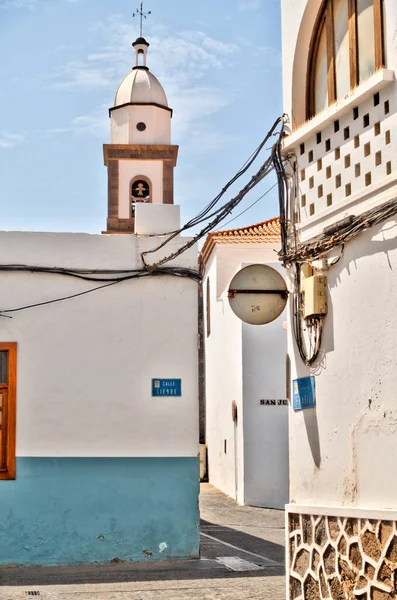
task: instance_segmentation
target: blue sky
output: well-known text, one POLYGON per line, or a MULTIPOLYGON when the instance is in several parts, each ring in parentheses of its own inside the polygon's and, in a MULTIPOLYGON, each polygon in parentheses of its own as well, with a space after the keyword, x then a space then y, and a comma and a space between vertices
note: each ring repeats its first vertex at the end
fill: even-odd
MULTIPOLYGON (((1 229, 15 230, 99 232, 105 228, 107 205, 107 176, 103 161, 102 144, 109 141, 109 110, 119 83, 134 64, 131 42, 137 37, 138 23, 131 18, 138 3, 134 0, 0 0, 0 121, 0 179, 1 229)), ((175 203, 180 204, 183 221, 192 217, 215 196, 251 154, 282 110, 279 0, 146 0, 145 9, 153 12, 145 24, 144 34, 150 43, 148 65, 164 86, 173 111, 173 143, 180 145, 175 185, 175 203)), ((254 207, 225 228, 231 228, 257 222, 278 214, 275 190, 254 207)), ((231 217, 242 211, 275 183, 271 176, 254 189, 231 217)))

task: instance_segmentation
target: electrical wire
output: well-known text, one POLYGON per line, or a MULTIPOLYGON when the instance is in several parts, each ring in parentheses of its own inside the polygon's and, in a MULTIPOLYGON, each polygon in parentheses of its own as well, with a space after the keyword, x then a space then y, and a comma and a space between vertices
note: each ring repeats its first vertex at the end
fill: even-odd
POLYGON ((215 228, 236 208, 247 194, 265 177, 276 167, 283 172, 283 166, 280 167, 278 160, 281 160, 281 142, 284 136, 284 130, 286 117, 284 115, 277 119, 251 159, 247 162, 244 168, 225 186, 221 192, 196 218, 192 220, 177 232, 175 232, 155 248, 141 253, 142 260, 146 269, 150 270, 155 269, 176 258, 215 228), (273 147, 270 155, 245 187, 233 198, 216 210, 211 212, 212 209, 230 186, 240 176, 247 171, 269 139, 273 135, 277 135, 277 142, 273 147), (185 230, 207 220, 213 218, 202 230, 177 250, 159 260, 152 264, 147 264, 146 259, 147 255, 158 251, 164 247, 173 239, 185 230), (275 131, 279 127, 281 128, 276 134, 275 131))
POLYGON ((101 289, 116 285, 121 281, 115 281, 110 283, 87 290, 82 292, 59 298, 32 304, 16 308, 0 310, 0 317, 5 317, 12 318, 3 313, 13 313, 33 308, 56 303, 76 298, 93 292, 101 289))
MULTIPOLYGON (((100 282, 121 281, 144 277, 150 275, 146 269, 126 270, 91 270, 69 269, 57 267, 46 267, 31 265, 18 265, 12 264, 0 265, 0 272, 25 272, 47 274, 55 274, 73 277, 86 281, 100 282)), ((182 267, 167 267, 160 269, 153 270, 150 274, 154 276, 164 275, 179 276, 184 276, 198 280, 199 276, 196 270, 182 267)))
POLYGON ((95 270, 94 273, 99 274, 107 274, 130 273, 114 278, 105 278, 91 277, 87 274, 92 271, 79 271, 75 269, 48 268, 25 265, 0 265, 0 272, 25 272, 55 274, 67 276, 77 277, 86 281, 108 282, 105 284, 74 294, 41 302, 10 309, 0 309, 0 317, 6 317, 10 318, 7 313, 14 313, 33 308, 56 303, 76 298, 127 281, 147 277, 164 276, 183 277, 187 277, 199 283, 201 282, 201 276, 199 272, 192 269, 176 267, 170 268, 158 269, 152 272, 146 270, 124 271, 105 271, 95 270))
POLYGON ((282 146, 283 136, 280 136, 274 145, 272 155, 273 164, 278 180, 278 193, 279 197, 280 219, 282 253, 287 253, 288 241, 288 226, 289 204, 288 182, 284 165, 284 158, 282 154, 282 146))
POLYGON ((397 215, 397 197, 356 217, 352 217, 349 223, 343 224, 335 232, 328 234, 324 233, 316 239, 298 245, 290 251, 285 253, 282 250, 279 254, 281 259, 286 266, 298 263, 310 262, 325 257, 330 250, 343 244, 357 236, 359 234, 383 222, 388 219, 397 215))
POLYGON ((151 237, 172 236, 171 239, 176 236, 189 229, 195 227, 199 224, 211 218, 216 215, 218 211, 210 212, 223 196, 226 192, 242 175, 246 173, 255 161, 265 146, 269 138, 273 135, 278 123, 286 116, 284 115, 277 120, 268 134, 246 161, 235 176, 223 187, 221 191, 201 212, 179 229, 174 231, 157 234, 138 234, 139 237, 151 237))
POLYGON ((324 230, 323 234, 307 242, 299 243, 295 214, 299 214, 299 192, 297 162, 295 157, 282 157, 281 150, 281 140, 275 144, 274 157, 274 167, 278 176, 279 192, 281 236, 282 240, 279 257, 285 267, 291 267, 293 278, 293 290, 291 294, 291 318, 293 333, 299 353, 304 363, 310 367, 315 363, 319 356, 322 344, 323 328, 323 316, 317 314, 307 318, 304 317, 304 295, 301 290, 301 265, 326 257, 330 250, 337 247, 341 247, 341 254, 329 267, 335 265, 342 259, 345 243, 365 231, 397 215, 397 198, 391 200, 356 217, 352 216, 337 223, 329 230, 324 230), (288 185, 288 178, 285 171, 285 163, 294 158, 292 181, 288 185))
POLYGON ((243 211, 237 215, 232 219, 223 224, 221 229, 220 227, 214 231, 220 231, 220 230, 236 220, 238 218, 247 212, 254 206, 271 192, 278 184, 278 182, 277 182, 263 194, 254 202, 243 211))
POLYGON ((301 288, 300 265, 295 265, 293 293, 291 295, 291 319, 293 332, 297 347, 302 360, 309 367, 313 365, 317 360, 321 348, 323 324, 323 319, 319 316, 312 317, 306 321, 306 326, 309 343, 309 350, 308 352, 303 329, 303 305, 301 288))
POLYGON ((141 257, 145 267, 149 270, 157 268, 173 260, 194 245, 202 238, 206 236, 211 231, 217 227, 240 203, 247 194, 272 170, 271 162, 269 159, 251 180, 240 192, 237 196, 232 199, 228 204, 223 206, 217 213, 217 216, 198 233, 176 251, 152 264, 147 264, 145 257, 149 254, 156 252, 166 246, 177 234, 171 236, 154 249, 142 253, 141 257))
MULTIPOLYGON (((100 282, 104 284, 81 292, 46 301, 13 308, 0 310, 0 316, 7 317, 7 313, 13 313, 41 306, 53 304, 80 297, 125 281, 151 276, 162 276, 187 277, 199 283, 202 279, 202 274, 194 269, 175 267, 163 267, 164 264, 179 256, 225 219, 250 191, 267 175, 272 171, 276 162, 274 148, 281 149, 281 141, 284 135, 285 114, 277 119, 264 139, 232 179, 224 186, 219 194, 203 209, 180 229, 171 233, 167 239, 154 249, 142 253, 141 257, 145 268, 132 270, 71 269, 58 267, 44 267, 35 265, 7 264, 0 265, 0 272, 24 272, 57 275, 71 277, 90 282, 100 282), (219 208, 215 208, 229 188, 248 171, 259 155, 272 135, 277 135, 278 142, 272 149, 271 155, 264 162, 258 171, 237 195, 219 208), (213 218, 202 231, 170 255, 158 261, 153 265, 146 265, 145 256, 158 251, 183 232, 213 218), (274 132, 281 125, 280 131, 274 132)), ((242 213, 243 214, 271 191, 274 186, 242 213)))
MULTIPOLYGON (((300 265, 292 258, 288 266, 293 266, 293 288, 290 303, 292 330, 300 356, 305 365, 310 367, 317 361, 321 349, 323 329, 323 318, 319 315, 314 315, 309 318, 304 319, 304 304, 301 289, 300 265), (305 329, 303 325, 305 321, 305 329)), ((286 259, 290 246, 296 249, 298 239, 295 218, 295 206, 291 205, 290 197, 296 204, 298 195, 297 170, 295 161, 292 178, 287 176, 285 166, 287 162, 291 163, 293 156, 289 155, 284 157, 282 153, 282 140, 280 137, 275 144, 272 152, 274 168, 277 174, 280 215, 281 243, 280 258, 286 267, 286 259), (290 219, 291 212, 294 212, 293 219, 290 219)))
POLYGON ((235 176, 226 184, 218 195, 195 217, 189 221, 182 227, 181 231, 194 227, 215 215, 217 213, 211 213, 212 209, 218 204, 220 199, 224 196, 226 192, 240 177, 246 173, 255 161, 268 141, 273 135, 280 123, 283 123, 283 117, 279 117, 274 123, 272 127, 266 136, 235 176))

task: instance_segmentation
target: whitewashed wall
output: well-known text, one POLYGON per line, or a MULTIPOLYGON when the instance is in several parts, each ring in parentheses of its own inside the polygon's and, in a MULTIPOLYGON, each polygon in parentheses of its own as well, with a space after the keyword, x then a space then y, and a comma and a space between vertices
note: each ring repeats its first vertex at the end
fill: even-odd
MULTIPOLYGON (((197 329, 197 284, 189 279, 165 277, 142 279, 123 283, 77 298, 12 314, 12 319, 0 318, 0 340, 18 342, 17 456, 81 457, 198 456, 197 329), (151 394, 151 378, 182 378, 182 398, 153 398, 151 394)), ((103 235, 0 232, 1 264, 24 264, 86 269, 141 269, 140 252, 159 243, 155 238, 137 238, 128 235, 110 236, 103 235)), ((89 290, 97 284, 57 275, 25 273, 1 273, 0 311, 45 301, 89 290)), ((178 265, 197 268, 195 247, 178 258, 178 265)), ((181 245, 180 237, 172 247, 181 245)))
POLYGON ((397 457, 395 438, 397 427, 396 395, 397 383, 396 355, 397 319, 394 309, 394 300, 397 296, 397 224, 395 218, 380 227, 361 235, 347 245, 343 259, 327 273, 329 313, 325 319, 323 349, 318 367, 311 371, 303 366, 291 337, 289 345, 293 352, 293 378, 316 374, 317 408, 290 414, 291 501, 302 504, 333 506, 349 505, 370 508, 397 508, 397 480, 392 474, 397 457))
POLYGON ((208 455, 209 479, 212 484, 243 504, 282 507, 288 499, 288 439, 287 432, 288 412, 286 407, 276 407, 271 418, 266 420, 267 411, 274 409, 261 406, 259 400, 274 392, 285 398, 285 368, 286 334, 282 325, 282 316, 274 325, 259 327, 245 325, 232 313, 227 296, 227 290, 234 275, 245 263, 274 262, 275 245, 219 244, 215 249, 207 266, 204 284, 204 301, 206 297, 206 280, 210 278, 211 300, 211 335, 205 338, 206 358, 206 420, 208 455), (237 425, 232 420, 232 400, 237 404, 238 416, 237 425), (223 452, 226 439, 227 453, 223 452))
POLYGON ((167 145, 171 144, 171 112, 167 110, 154 106, 148 105, 138 105, 134 106, 126 106, 111 111, 111 144, 150 144, 167 145), (138 131, 136 124, 143 121, 146 125, 145 131, 138 131))
MULTIPOLYGON (((241 418, 237 429, 232 419, 232 401, 236 401, 239 414, 242 415, 242 373, 241 364, 242 356, 241 323, 231 312, 228 305, 227 295, 217 296, 217 283, 222 271, 217 261, 217 252, 212 255, 204 282, 204 302, 206 298, 207 279, 210 281, 211 299, 211 334, 205 340, 206 382, 206 433, 208 453, 208 470, 210 483, 236 500, 236 493, 238 489, 238 499, 242 504, 244 495, 242 473, 243 456, 242 431, 243 423, 241 418), (224 446, 226 439, 226 453, 224 446)), ((206 324, 206 302, 204 306, 206 324)))
MULTIPOLYGON (((395 434, 397 430, 397 414, 395 408, 396 373, 395 346, 397 323, 393 308, 397 282, 397 237, 396 219, 392 219, 348 242, 342 259, 327 272, 329 313, 324 320, 323 348, 318 365, 310 370, 302 364, 291 334, 289 339, 292 367, 292 378, 316 375, 317 409, 290 414, 290 452, 291 502, 305 505, 393 509, 397 508, 397 482, 390 474, 397 457, 395 434)), ((397 4, 392 0, 385 0, 387 67, 392 77, 365 93, 365 83, 334 106, 334 119, 339 118, 342 138, 330 134, 333 126, 332 110, 325 111, 323 127, 321 114, 312 121, 318 125, 310 132, 310 123, 294 133, 292 139, 285 142, 298 156, 301 194, 307 194, 306 205, 313 204, 315 212, 311 215, 301 206, 301 239, 309 239, 321 232, 325 226, 338 221, 350 214, 357 215, 370 208, 397 197, 397 96, 395 78, 397 66, 397 4), (326 181, 326 166, 332 167, 332 177, 339 172, 342 178, 342 190, 336 189, 334 179, 326 181), (322 140, 331 139, 331 151, 327 153, 315 141, 315 132, 322 132, 322 140), (336 203, 326 209, 324 203, 326 184, 336 203), (362 118, 365 113, 370 115, 370 125, 365 129, 362 118), (334 156, 335 146, 341 150, 340 167, 334 156), (312 191, 306 187, 309 176, 316 178, 312 191), (355 177, 353 168, 361 163, 361 177, 355 177), (350 127, 350 139, 343 140, 344 127, 350 127), (314 150, 314 159, 310 166, 307 157, 308 150, 314 150), (324 185, 324 198, 318 199, 318 185, 324 185), (299 156, 299 144, 305 142, 305 156, 299 156), (345 185, 351 182, 353 194, 347 197, 345 185), (353 109, 358 106, 360 119, 353 121, 353 109), (370 154, 364 158, 363 146, 370 143, 370 154), (373 93, 380 93, 380 103, 375 107, 373 93), (371 183, 365 183, 363 174, 371 172, 371 183), (323 169, 318 173, 318 159, 323 159, 323 169), (351 159, 351 168, 343 161, 348 154, 351 159), (360 146, 353 145, 353 136, 359 137, 360 146), (381 152, 381 163, 376 165, 376 155, 381 152), (303 130, 307 132, 306 137, 298 139, 303 130), (385 109, 385 102, 389 102, 389 113, 385 109), (307 169, 303 180, 302 169, 307 169)), ((283 44, 284 108, 298 126, 304 111, 304 85, 307 55, 315 19, 321 4, 319 0, 284 0, 282 4, 283 44)))
MULTIPOLYGON (((288 405, 261 405, 260 400, 286 400, 286 369, 287 333, 284 328, 287 315, 286 310, 278 319, 266 325, 256 326, 243 323, 242 328, 243 352, 244 443, 245 470, 244 475, 245 503, 254 506, 264 506, 270 508, 284 509, 289 500, 289 460, 288 437, 288 405)), ((285 277, 285 272, 279 263, 267 263, 285 277)))

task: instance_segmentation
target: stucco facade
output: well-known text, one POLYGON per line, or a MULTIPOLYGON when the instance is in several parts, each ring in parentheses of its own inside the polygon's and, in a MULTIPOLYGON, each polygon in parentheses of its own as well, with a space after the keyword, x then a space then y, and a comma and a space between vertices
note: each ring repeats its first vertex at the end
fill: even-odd
MULTIPOLYGON (((392 216, 311 263, 316 273, 327 276, 328 313, 324 318, 322 346, 318 360, 309 368, 302 361, 290 326, 288 345, 292 368, 291 379, 315 375, 316 408, 297 412, 290 409, 290 503, 287 507, 287 535, 289 578, 288 593, 290 599, 340 598, 383 599, 396 597, 395 576, 397 565, 396 543, 397 483, 390 470, 397 459, 395 390, 397 385, 397 374, 395 357, 397 322, 393 309, 397 283, 396 216, 392 216)), ((397 197, 397 90, 395 76, 397 65, 397 4, 391 0, 383 1, 385 65, 348 94, 306 122, 308 61, 314 28, 322 5, 320 0, 284 0, 282 4, 284 107, 290 118, 290 134, 285 141, 285 152, 296 156, 296 175, 299 189, 290 219, 296 222, 300 243, 314 240, 325 228, 353 215, 358 216, 397 197)), ((293 291, 293 272, 289 269, 290 287, 293 291)))
POLYGON ((268 222, 249 228, 209 234, 201 254, 205 264, 205 272, 203 282, 205 358, 206 436, 208 454, 208 474, 210 483, 242 504, 278 508, 283 508, 288 498, 288 454, 287 405, 260 404, 270 399, 285 400, 285 363, 287 337, 283 324, 286 318, 285 313, 270 325, 260 326, 244 324, 231 310, 228 298, 228 291, 232 278, 240 269, 248 264, 265 263, 281 271, 281 266, 274 262, 275 251, 279 248, 278 218, 268 222), (237 409, 237 414, 232 409, 233 400, 237 409))
MULTIPOLYGON (((65 564, 113 560, 147 560, 146 551, 155 559, 198 555, 197 510, 198 483, 197 284, 189 279, 166 277, 159 279, 154 277, 125 282, 70 300, 15 313, 12 319, 2 318, 2 341, 18 342, 17 413, 17 480, 0 482, 1 527, 4 532, 0 546, 0 564, 65 564), (152 397, 152 378, 182 378, 182 397, 152 397)), ((25 264, 65 268, 116 270, 141 268, 140 252, 156 245, 156 238, 139 239, 134 236, 0 232, 1 264, 25 264)), ((93 283, 49 274, 2 273, 1 308, 10 309, 80 293, 97 286, 93 283)), ((178 264, 195 268, 197 252, 193 249, 182 256, 178 264)))

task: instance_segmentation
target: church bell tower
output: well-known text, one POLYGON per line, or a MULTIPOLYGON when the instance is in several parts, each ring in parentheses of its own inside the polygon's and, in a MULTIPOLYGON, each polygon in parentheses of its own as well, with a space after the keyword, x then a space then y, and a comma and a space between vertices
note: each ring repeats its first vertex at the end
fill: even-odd
POLYGON ((122 81, 116 93, 114 105, 109 111, 111 123, 111 143, 104 145, 104 159, 108 172, 108 216, 106 233, 136 233, 135 210, 137 203, 147 203, 169 205, 174 203, 174 168, 177 162, 178 146, 171 145, 171 128, 172 110, 169 106, 165 92, 159 81, 150 71, 147 65, 147 57, 149 44, 143 37, 139 37, 132 45, 135 53, 135 65, 132 70, 122 81))

